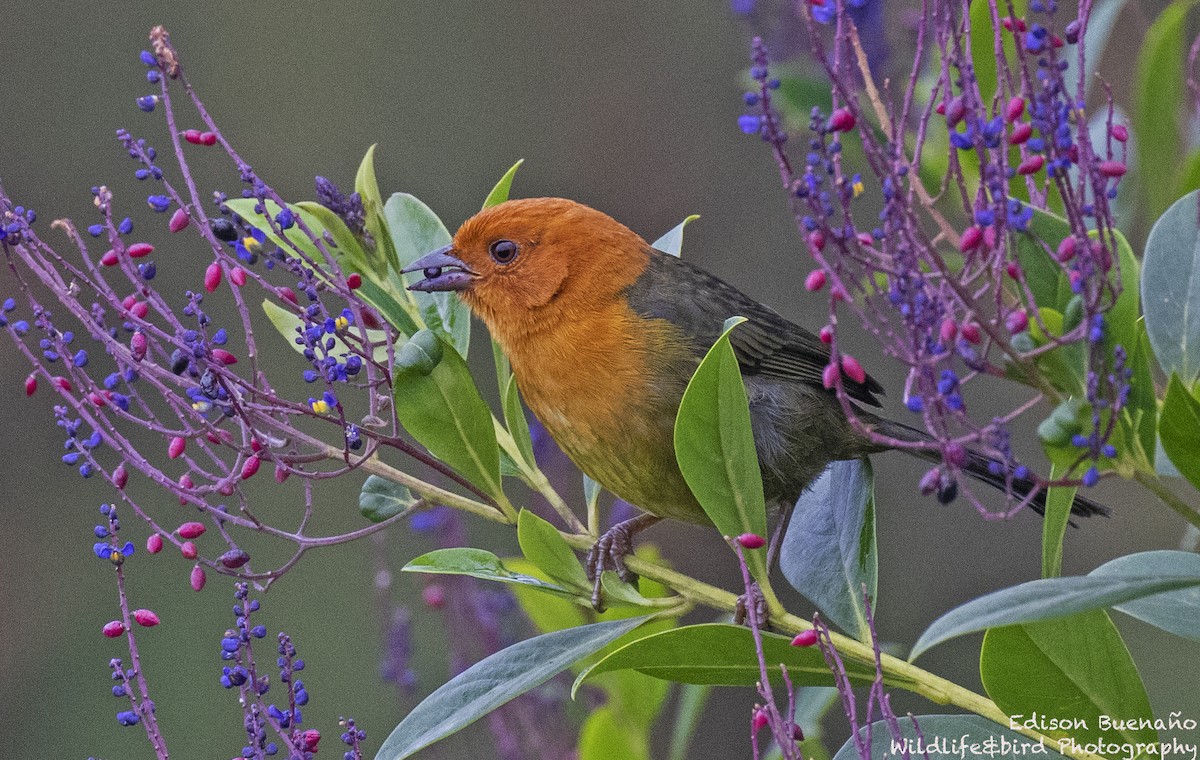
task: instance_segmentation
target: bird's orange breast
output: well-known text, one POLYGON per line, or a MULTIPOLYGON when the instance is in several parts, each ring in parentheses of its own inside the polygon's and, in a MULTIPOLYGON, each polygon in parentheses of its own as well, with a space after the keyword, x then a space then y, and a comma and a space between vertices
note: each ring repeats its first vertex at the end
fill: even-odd
POLYGON ((559 320, 528 340, 506 340, 501 329, 497 337, 508 354, 525 402, 558 444, 582 470, 614 494, 653 514, 691 522, 707 522, 706 516, 685 483, 674 456, 673 427, 680 400, 696 361, 676 327, 663 320, 637 316, 621 298, 585 315, 559 320))

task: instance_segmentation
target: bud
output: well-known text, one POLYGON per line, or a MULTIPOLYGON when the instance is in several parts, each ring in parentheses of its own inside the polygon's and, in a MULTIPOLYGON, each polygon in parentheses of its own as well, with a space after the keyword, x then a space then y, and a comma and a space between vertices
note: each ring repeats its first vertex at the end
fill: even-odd
POLYGON ((164 542, 162 537, 159 533, 154 533, 147 538, 146 547, 148 553, 152 554, 156 554, 162 551, 164 542))
POLYGON ((1033 174, 1041 170, 1045 162, 1044 156, 1038 154, 1027 156, 1019 165, 1016 170, 1017 174, 1024 176, 1033 174))
POLYGON ((200 138, 201 134, 199 130, 193 129, 184 130, 183 137, 185 141, 191 144, 200 144, 200 138))
POLYGON ((257 456, 250 456, 245 462, 241 470, 240 477, 244 480, 248 479, 258 472, 262 459, 257 456))
POLYGON ((822 373, 822 378, 823 386, 827 389, 831 389, 835 387, 839 374, 839 369, 837 364, 832 362, 826 365, 822 373))
POLYGON ((227 568, 232 569, 236 569, 242 567, 250 561, 250 557, 245 551, 235 548, 226 552, 220 556, 218 561, 227 568))
POLYGON ((202 566, 196 564, 193 568, 190 574, 190 584, 192 589, 197 592, 202 590, 206 583, 206 573, 202 566))
POLYGON ((186 438, 179 436, 171 438, 168 448, 168 457, 172 459, 178 458, 184 453, 186 446, 186 438))
POLYGON ((190 223, 190 217, 185 209, 181 207, 174 212, 169 222, 169 232, 176 233, 181 231, 188 227, 190 223))
POLYGON ((958 326, 952 318, 945 318, 941 324, 940 329, 940 337, 943 342, 948 343, 954 340, 958 333, 958 326))
POLYGON ((135 330, 130 339, 130 348, 132 357, 135 362, 140 362, 145 358, 148 348, 148 340, 145 334, 140 330, 135 330))
POLYGON ((760 535, 752 533, 743 533, 735 539, 743 548, 750 549, 758 549, 766 545, 766 540, 760 535))
POLYGON ((213 261, 207 268, 204 277, 204 287, 207 292, 214 292, 219 286, 222 280, 223 275, 223 271, 219 262, 213 261))
POLYGON ((1114 124, 1111 129, 1111 133, 1114 139, 1123 143, 1127 141, 1129 136, 1128 130, 1126 126, 1122 124, 1114 124))
POLYGON ((246 270, 241 267, 234 267, 230 272, 230 280, 235 286, 240 287, 245 286, 247 275, 246 270))
POLYGON ((192 559, 196 559, 198 555, 198 550, 195 544, 190 541, 186 541, 180 546, 181 555, 185 558, 190 560, 192 559))
POLYGON ((144 627, 153 627, 159 625, 161 621, 155 612, 145 609, 139 609, 133 612, 133 616, 136 622, 144 627))
POLYGON ((30 374, 25 380, 24 384, 26 395, 31 397, 36 392, 38 385, 37 379, 34 374, 30 374))
POLYGON ((129 246, 126 250, 126 252, 130 258, 141 258, 149 255, 154 252, 154 247, 147 243, 137 243, 129 246))
POLYGON ((100 259, 101 266, 115 266, 118 262, 118 256, 115 250, 110 249, 103 254, 100 259))
POLYGON ((828 345, 832 342, 833 334, 833 328, 829 325, 824 325, 819 332, 819 338, 821 342, 828 345))
POLYGON ((854 357, 847 355, 843 355, 841 361, 841 367, 843 372, 856 383, 863 383, 866 379, 866 374, 860 363, 854 357))
POLYGON ((1008 102, 1005 108, 1004 116, 1006 121, 1011 123, 1020 118, 1024 111, 1026 104, 1024 99, 1020 96, 1014 96, 1008 102))
POLYGON ((853 129, 856 124, 856 118, 852 112, 845 106, 834 111, 831 115, 828 124, 829 130, 835 132, 844 132, 853 129))
POLYGON ((121 636, 125 631, 125 627, 122 621, 113 620, 107 623, 101 628, 104 635, 109 638, 115 638, 121 636))
POLYGON ((1112 178, 1121 177, 1126 173, 1127 169, 1125 164, 1119 161, 1111 160, 1100 162, 1097 166, 1097 170, 1102 176, 1112 178))
POLYGON ((818 640, 818 635, 816 629, 806 629, 795 636, 791 642, 791 646, 804 647, 810 647, 816 644, 818 640))
POLYGON ((290 477, 290 471, 281 463, 277 463, 274 472, 274 478, 277 483, 282 484, 290 477))
POLYGON ((113 471, 112 479, 115 486, 120 490, 124 489, 128 480, 128 472, 123 462, 113 471))
POLYGON ((825 271, 818 269, 810 272, 805 281, 805 288, 812 293, 820 290, 825 286, 827 280, 825 271))
POLYGON ((193 521, 181 524, 177 530, 178 535, 185 539, 194 539, 199 537, 206 532, 206 526, 202 523, 193 521))
POLYGON ((979 246, 983 238, 983 232, 981 228, 977 226, 972 226, 965 229, 960 238, 960 251, 964 253, 970 252, 979 246))
POLYGON ((755 710, 752 719, 752 728, 754 732, 758 732, 767 726, 768 722, 766 711, 760 708, 755 710))
POLYGON ((1023 122, 1016 125, 1008 138, 1009 145, 1019 145, 1025 143, 1032 135, 1032 125, 1027 122, 1023 122))
POLYGON ((1062 240, 1057 247, 1056 252, 1056 257, 1060 262, 1065 263, 1074 258, 1076 251, 1077 241, 1073 234, 1062 240))

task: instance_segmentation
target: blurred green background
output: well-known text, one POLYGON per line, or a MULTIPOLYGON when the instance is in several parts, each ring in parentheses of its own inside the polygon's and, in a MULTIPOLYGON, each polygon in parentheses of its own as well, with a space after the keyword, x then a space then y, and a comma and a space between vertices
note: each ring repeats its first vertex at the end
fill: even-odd
MULTIPOLYGON (((107 182, 149 228, 132 165, 111 135, 121 126, 163 144, 161 113, 142 114, 133 99, 150 91, 137 55, 152 24, 166 24, 205 103, 244 157, 286 198, 310 198, 315 173, 349 186, 364 150, 379 142, 376 164, 383 192, 411 191, 435 209, 452 229, 476 209, 493 183, 516 159, 526 157, 513 196, 561 195, 595 205, 652 240, 691 212, 703 215, 685 240, 685 256, 793 318, 816 327, 825 304, 799 287, 808 267, 767 150, 736 130, 751 22, 732 13, 727 2, 480 3, 466 2, 125 3, 8 3, 3 12, 0 64, 6 97, 0 112, 0 178, 13 198, 38 210, 44 235, 51 219, 69 215, 90 224, 90 186, 107 182)), ((152 757, 140 728, 119 728, 106 663, 124 647, 98 631, 117 611, 111 571, 91 554, 91 529, 109 492, 59 464, 61 437, 53 423, 48 392, 25 400, 19 388, 28 369, 9 345, 0 345, 0 513, 5 527, 0 570, 0 757, 152 757)), ((423 607, 409 578, 397 579, 392 596, 412 606, 418 687, 403 695, 379 679, 382 632, 376 578, 431 546, 399 527, 383 540, 314 552, 264 597, 261 623, 290 632, 308 665, 306 722, 326 733, 325 752, 338 753, 336 719, 352 714, 368 732, 371 753, 415 701, 446 678, 440 621, 423 607)), ((879 629, 884 639, 908 644, 939 613, 984 591, 1034 578, 1040 570, 1040 521, 1029 513, 1007 522, 985 521, 963 503, 943 508, 915 493, 922 466, 894 454, 877 458, 880 556, 879 629)), ((234 757, 244 742, 236 698, 218 685, 220 635, 231 623, 231 589, 218 577, 199 595, 186 588, 189 564, 168 552, 151 560, 140 550, 129 570, 133 605, 158 610, 164 624, 139 637, 166 738, 175 757, 234 757)), ((1121 553, 1178 546, 1183 524, 1135 490, 1104 486, 1095 495, 1115 508, 1112 519, 1089 521, 1067 536, 1065 573, 1082 573, 1121 553)), ((1118 615, 1157 711, 1200 716, 1198 648, 1118 615)), ((733 587, 733 560, 707 532, 689 526, 661 526, 646 534, 682 569, 733 587)), ((744 757, 752 691, 728 690, 709 708, 691 757, 744 757)), ((316 533, 357 528, 357 477, 320 488, 316 533)), ((922 659, 927 668, 978 689, 976 636, 942 646, 922 659)), ((482 724, 421 755, 448 758, 490 751, 482 724)), ((898 388, 902 377, 870 341, 860 338, 850 348, 887 387, 898 388)), ((296 492, 261 485, 259 509, 285 522, 296 519, 296 492)), ((281 343, 272 346, 285 386, 303 395, 299 360, 281 343)), ((906 4, 889 4, 888 28, 903 64, 906 4)), ((165 270, 159 286, 177 295, 199 277, 165 270)), ((201 173, 201 188, 237 191, 236 176, 201 173)), ((490 536, 473 524, 475 542, 511 552, 511 536, 490 536)), ((141 546, 145 530, 125 511, 126 536, 141 546)), ((930 707, 896 694, 896 712, 930 707)), ((1150 11, 1136 7, 1126 14, 1132 31, 1150 11)), ((11 274, 0 271, 0 294, 10 293, 11 274)), ((830 726, 838 742, 846 736, 836 719, 830 726)))

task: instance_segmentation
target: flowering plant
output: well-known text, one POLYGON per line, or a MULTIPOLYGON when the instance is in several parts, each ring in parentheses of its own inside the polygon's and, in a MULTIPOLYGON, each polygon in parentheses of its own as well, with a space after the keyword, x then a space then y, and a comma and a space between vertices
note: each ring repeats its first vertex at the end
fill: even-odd
MULTIPOLYGON (((1130 129, 1107 93, 1089 115, 1090 57, 1105 35, 1089 0, 1064 24, 1056 4, 926 1, 911 74, 901 90, 877 85, 848 8, 832 1, 801 4, 808 45, 833 95, 827 106, 790 107, 764 42, 755 40, 742 129, 769 146, 813 268, 804 285, 829 297, 825 383, 864 432, 886 446, 912 449, 933 463, 919 488, 946 503, 962 495, 988 517, 1007 516, 1033 503, 1045 509, 1042 579, 980 597, 933 622, 905 660, 882 651, 876 635, 877 560, 872 473, 863 462, 836 463, 803 497, 771 543, 742 383, 726 330, 699 367, 679 410, 679 466, 733 551, 748 597, 760 592, 764 604, 742 606, 748 626, 716 622, 680 625, 680 617, 700 608, 733 613, 738 595, 673 570, 650 549, 626 559, 640 585, 601 574, 608 613, 591 610, 592 586, 577 556, 602 534, 599 485, 588 481, 580 510, 551 485, 504 354, 492 346, 500 412, 490 409, 469 366, 469 316, 452 294, 411 292, 403 269, 451 238, 436 214, 410 194, 382 195, 369 150, 349 194, 318 177, 315 201, 287 202, 243 159, 196 96, 167 32, 159 26, 141 57, 155 91, 137 106, 166 120, 170 162, 144 139, 119 131, 160 229, 145 237, 107 185, 92 189, 97 218, 82 230, 67 219, 50 223, 68 242, 52 246, 34 214, 0 191, 0 243, 16 283, 0 322, 32 369, 24 392, 55 392, 66 464, 109 487, 92 550, 115 569, 119 613, 100 630, 128 647, 110 662, 120 725, 142 727, 157 758, 169 757, 137 639, 161 619, 132 600, 125 580, 139 551, 121 532, 130 515, 146 526, 145 553, 176 551, 187 561, 189 587, 200 592, 213 576, 232 579, 234 624, 220 637, 221 685, 238 695, 246 738, 241 757, 312 757, 322 738, 303 718, 309 698, 295 641, 278 632, 275 669, 260 662, 267 628, 255 620, 263 593, 314 549, 366 539, 406 519, 435 534, 442 548, 413 559, 404 570, 428 575, 424 603, 479 635, 479 647, 455 649, 460 672, 402 719, 374 756, 403 759, 486 715, 503 757, 647 757, 669 682, 684 683, 672 746, 682 754, 711 685, 756 686, 760 700, 749 709, 753 756, 795 758, 815 752, 815 723, 838 693, 854 728, 841 752, 866 759, 881 736, 928 741, 985 730, 1018 748, 1044 742, 1068 757, 1085 758, 1161 742, 1144 687, 1105 608, 1113 607, 1180 636, 1195 638, 1200 564, 1192 553, 1161 551, 1123 556, 1082 577, 1060 577, 1063 539, 1077 490, 1117 476, 1138 483, 1195 527, 1200 511, 1163 482, 1176 474, 1200 489, 1200 356, 1190 342, 1195 294, 1181 287, 1199 266, 1196 193, 1178 199, 1191 175, 1153 181, 1155 154, 1140 147, 1162 128, 1138 111, 1130 129), (839 343, 838 321, 850 315, 908 370, 903 403, 928 436, 917 442, 882 436, 858 418, 843 379, 862 380, 864 369, 839 343), (576 690, 597 687, 606 697, 584 720, 577 743, 537 724, 537 687, 573 668, 576 690), (912 664, 913 658, 949 638, 986 629, 980 660, 986 697, 912 664), (366 475, 359 504, 368 523, 351 532, 321 536, 310 530, 322 481, 366 475), (298 371, 312 389, 305 402, 279 391, 283 380, 260 359, 259 342, 281 338, 295 348, 298 371), (512 559, 464 545, 463 516, 514 527, 523 557, 512 559), (162 253, 190 233, 206 256, 181 299, 158 287, 159 265, 186 270, 189 263, 162 253), (977 417, 971 391, 990 377, 1026 386, 1028 398, 1003 416, 977 417), (295 487, 295 529, 264 516, 254 489, 268 474, 295 487), (1157 219, 1141 262, 1117 222, 1133 164, 1140 165, 1133 219, 1157 219), (767 545, 776 545, 786 580, 822 611, 812 622, 788 613, 771 584, 767 545), (540 635, 513 644, 496 611, 512 604, 469 579, 505 583, 540 635), (201 195, 194 163, 227 158, 242 186, 240 197, 201 195), (1018 457, 1011 442, 1013 421, 1038 412, 1048 473, 1018 457), (895 717, 884 686, 955 706, 968 715, 895 717), (1011 497, 993 511, 959 478, 970 456, 986 457, 990 479, 1011 497), (1081 730, 1010 723, 1008 716, 1034 712, 1090 719, 1081 730), (513 502, 515 480, 546 503, 544 517, 513 502), (722 474, 704 469, 714 450, 732 463, 722 474), (871 690, 861 723, 854 688, 871 690), (1128 725, 1100 727, 1104 715, 1128 719, 1128 725)), ((346 758, 363 758, 366 733, 348 717, 339 722, 346 758)), ((1156 45, 1183 39, 1178 4, 1157 21, 1156 45)), ((516 166, 486 196, 485 208, 508 199, 516 166)), ((654 244, 679 256, 683 224, 654 244)), ((412 673, 398 660, 387 674, 403 684, 412 673)))

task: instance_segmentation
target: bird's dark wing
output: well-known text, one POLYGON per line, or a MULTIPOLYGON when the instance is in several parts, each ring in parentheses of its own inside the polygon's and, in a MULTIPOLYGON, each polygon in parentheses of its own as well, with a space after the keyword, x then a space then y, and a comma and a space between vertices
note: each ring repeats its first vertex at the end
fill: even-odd
MULTIPOLYGON (((683 260, 651 249, 648 267, 626 293, 632 309, 640 315, 670 321, 694 339, 697 355, 702 356, 719 336, 726 319, 737 314, 750 320, 733 331, 730 340, 744 375, 758 375, 823 387, 822 373, 829 362, 829 349, 816 336, 714 276, 683 260)), ((875 396, 884 390, 869 376, 861 383, 843 377, 844 387, 851 398, 873 406, 881 405, 875 396)))

